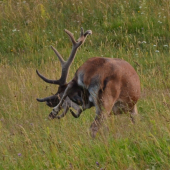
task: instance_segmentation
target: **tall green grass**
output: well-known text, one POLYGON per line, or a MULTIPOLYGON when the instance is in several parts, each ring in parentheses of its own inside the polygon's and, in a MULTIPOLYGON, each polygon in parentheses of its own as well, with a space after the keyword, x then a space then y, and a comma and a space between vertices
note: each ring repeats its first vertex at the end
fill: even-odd
POLYGON ((169 158, 170 154, 170 59, 169 55, 170 37, 170 2, 167 0, 150 0, 146 1, 126 0, 112 0, 99 1, 93 0, 89 1, 85 0, 80 1, 76 0, 65 1, 47 0, 35 0, 19 1, 4 0, 0 2, 0 79, 0 169, 78 169, 107 169, 111 170, 156 169, 166 170, 170 168, 169 158), (89 127, 95 116, 95 109, 93 108, 84 112, 79 119, 75 119, 69 114, 60 120, 48 120, 48 114, 52 111, 45 104, 36 102, 36 97, 44 97, 53 94, 57 91, 57 86, 46 84, 36 75, 35 70, 39 69, 42 74, 52 79, 56 79, 60 77, 61 71, 61 67, 59 62, 49 46, 54 45, 66 60, 71 52, 71 44, 67 36, 64 31, 65 28, 73 32, 75 37, 79 37, 80 27, 93 30, 93 35, 88 37, 84 45, 79 49, 69 74, 68 81, 73 77, 77 68, 89 58, 96 56, 125 59, 134 67, 140 76, 142 93, 141 98, 138 103, 139 119, 137 123, 133 126, 128 115, 110 116, 94 140, 89 136, 89 127))

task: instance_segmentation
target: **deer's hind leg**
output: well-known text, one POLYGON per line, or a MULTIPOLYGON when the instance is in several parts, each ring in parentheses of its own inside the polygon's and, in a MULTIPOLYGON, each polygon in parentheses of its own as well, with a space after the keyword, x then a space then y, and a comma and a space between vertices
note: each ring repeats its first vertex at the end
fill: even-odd
POLYGON ((135 123, 136 116, 138 115, 137 106, 136 105, 132 106, 129 107, 127 104, 120 101, 117 101, 114 105, 112 109, 113 113, 116 115, 124 113, 129 113, 130 115, 130 116, 132 123, 135 123))

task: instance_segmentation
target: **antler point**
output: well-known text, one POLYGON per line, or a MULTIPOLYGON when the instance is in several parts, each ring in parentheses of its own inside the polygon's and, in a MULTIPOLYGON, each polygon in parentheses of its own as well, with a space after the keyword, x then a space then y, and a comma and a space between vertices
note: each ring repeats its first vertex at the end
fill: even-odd
POLYGON ((66 29, 63 30, 67 33, 69 31, 66 29))

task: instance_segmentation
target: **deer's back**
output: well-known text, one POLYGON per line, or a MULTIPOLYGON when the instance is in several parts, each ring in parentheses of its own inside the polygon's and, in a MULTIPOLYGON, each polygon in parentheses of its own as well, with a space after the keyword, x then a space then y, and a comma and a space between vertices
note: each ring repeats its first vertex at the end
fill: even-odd
POLYGON ((127 62, 121 59, 113 58, 109 58, 95 57, 87 60, 77 71, 75 76, 77 77, 77 81, 78 85, 83 87, 87 89, 91 86, 95 86, 100 88, 101 89, 105 89, 103 88, 107 87, 107 83, 111 81, 115 89, 115 86, 119 92, 119 96, 120 100, 129 100, 129 96, 133 101, 137 101, 140 95, 140 82, 138 74, 136 72, 132 66, 127 62))

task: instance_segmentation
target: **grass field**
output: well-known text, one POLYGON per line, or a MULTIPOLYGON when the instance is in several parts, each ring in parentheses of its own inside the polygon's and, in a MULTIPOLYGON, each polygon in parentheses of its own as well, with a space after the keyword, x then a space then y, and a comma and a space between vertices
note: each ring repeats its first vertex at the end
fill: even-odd
POLYGON ((133 0, 105 0, 100 1, 94 0, 89 1, 85 0, 72 0, 68 1, 48 0, 30 0, 24 1, 0 0, 0 65, 0 169, 5 170, 51 170, 56 169, 95 170, 166 170, 170 169, 170 57, 170 0, 143 0, 139 1, 133 0), (128 115, 111 116, 106 123, 110 129, 108 134, 103 127, 94 140, 89 136, 89 128, 95 116, 95 109, 93 108, 86 111, 77 119, 73 118, 70 113, 60 120, 48 120, 48 115, 52 110, 43 103, 37 103, 36 97, 45 97, 55 93, 58 88, 54 85, 50 85, 43 82, 36 74, 35 70, 37 69, 48 78, 55 79, 59 78, 61 71, 60 63, 50 47, 52 44, 67 59, 71 50, 71 43, 64 31, 65 28, 73 32, 75 37, 79 37, 80 27, 82 27, 86 30, 91 29, 94 33, 87 38, 86 42, 78 51, 76 57, 69 74, 68 81, 72 78, 77 68, 89 58, 97 56, 116 58, 121 58, 129 62, 135 69, 140 77, 142 94, 138 103, 139 119, 135 125, 132 124, 128 115))

